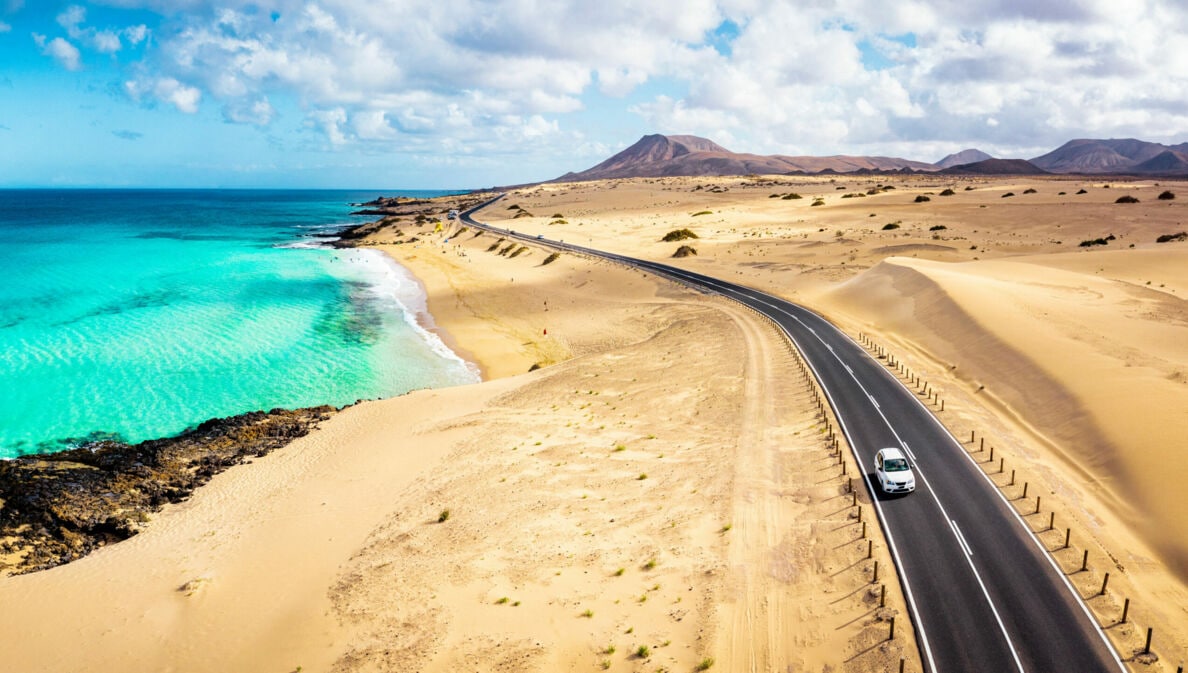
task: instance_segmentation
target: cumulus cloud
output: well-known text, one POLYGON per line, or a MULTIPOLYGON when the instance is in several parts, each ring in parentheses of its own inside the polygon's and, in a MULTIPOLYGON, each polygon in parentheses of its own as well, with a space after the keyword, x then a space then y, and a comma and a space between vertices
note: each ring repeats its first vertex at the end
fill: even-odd
POLYGON ((69 38, 77 42, 88 46, 102 53, 113 54, 122 49, 124 40, 134 47, 147 39, 149 32, 146 25, 140 24, 119 29, 113 28, 99 29, 84 25, 87 19, 87 12, 85 7, 78 5, 70 5, 56 16, 56 21, 66 32, 69 38))
POLYGON ((52 57, 68 70, 75 71, 82 69, 80 50, 65 39, 58 37, 50 40, 44 35, 33 33, 34 42, 41 48, 43 54, 52 57))
POLYGON ((10 24, 0 21, 0 34, 10 32, 12 28, 10 24))
POLYGON ((266 98, 254 100, 242 100, 236 99, 224 105, 223 114, 225 120, 233 123, 250 124, 262 127, 268 126, 276 115, 276 110, 266 98))
MULTIPOLYGON (((948 0, 838 0, 827 3, 688 0, 675 12, 670 4, 609 0, 599 3, 465 0, 405 0, 400 3, 224 0, 212 12, 189 0, 108 0, 108 5, 146 7, 169 15, 171 31, 152 35, 154 49, 146 55, 144 82, 129 89, 130 95, 155 99, 192 113, 206 94, 220 103, 226 121, 268 127, 278 116, 268 98, 294 100, 305 116, 304 125, 338 147, 358 144, 412 151, 488 146, 495 142, 520 142, 525 148, 567 152, 576 147, 596 148, 569 121, 590 97, 609 96, 658 131, 696 133, 734 144, 739 151, 802 153, 888 153, 919 141, 938 151, 986 142, 988 150, 1020 150, 1084 134, 1172 135, 1188 127, 1188 40, 1188 7, 1175 0, 1076 0, 1064 3, 1005 0, 965 3, 948 0), (644 98, 641 92, 658 83, 657 91, 644 98)), ((86 10, 70 5, 57 19, 74 41, 108 53, 150 39, 146 26, 99 31, 86 27, 86 10)))
POLYGON ((129 80, 124 83, 124 91, 132 99, 138 101, 153 100, 169 104, 184 113, 193 114, 197 112, 202 95, 201 91, 195 87, 189 86, 171 77, 165 77, 154 80, 129 80))

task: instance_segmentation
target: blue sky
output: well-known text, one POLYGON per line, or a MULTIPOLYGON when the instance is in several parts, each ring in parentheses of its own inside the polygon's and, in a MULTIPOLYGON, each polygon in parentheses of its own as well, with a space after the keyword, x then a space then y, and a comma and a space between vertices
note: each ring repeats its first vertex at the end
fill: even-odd
POLYGON ((706 136, 733 150, 770 154, 883 154, 930 161, 971 146, 1005 157, 1033 157, 1075 137, 1133 137, 1175 143, 1188 141, 1188 8, 1179 0, 1072 0, 1052 4, 1017 0, 847 0, 806 2, 746 0, 688 0, 678 3, 445 0, 106 0, 102 2, 0 1, 0 187, 50 186, 460 188, 541 180, 589 167, 648 133, 685 133, 706 136))

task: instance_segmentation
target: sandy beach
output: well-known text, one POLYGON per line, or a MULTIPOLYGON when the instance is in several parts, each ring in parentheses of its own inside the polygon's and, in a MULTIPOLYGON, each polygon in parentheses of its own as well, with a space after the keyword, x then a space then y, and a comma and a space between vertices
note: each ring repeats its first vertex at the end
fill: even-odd
MULTIPOLYGON (((422 671, 689 670, 852 671, 921 670, 907 619, 887 642, 887 618, 906 611, 893 579, 882 610, 844 479, 826 445, 809 382, 794 374, 795 355, 768 323, 736 305, 604 262, 518 245, 447 222, 441 230, 404 221, 367 239, 412 271, 425 287, 430 315, 420 319, 484 372, 484 383, 356 404, 282 450, 222 473, 187 501, 154 515, 138 536, 56 569, 0 579, 6 665, 18 671, 422 671)), ((943 391, 949 405, 939 419, 958 436, 985 435, 1056 512, 1059 531, 1029 519, 1127 659, 1152 627, 1160 661, 1134 670, 1172 671, 1188 650, 1188 506, 1181 496, 1188 431, 1188 242, 1155 243, 1157 236, 1188 230, 1188 184, 1066 178, 786 177, 673 178, 544 185, 516 190, 475 217, 497 226, 674 264, 747 284, 809 305, 849 332, 869 335, 943 391), (1090 572, 1074 573, 1083 549, 1094 559, 1090 572), (1115 624, 1125 598, 1131 599, 1129 624, 1115 624), (697 235, 679 242, 660 239, 681 228, 697 235), (1095 597, 1103 573, 1111 572, 1110 593, 1095 597), (1060 549, 1064 526, 1072 529, 1073 549, 1060 549), (672 259, 679 245, 695 247, 696 255, 672 259), (1123 193, 1138 196, 1138 204, 1114 204, 1123 193), (1156 200, 1168 188, 1180 198, 1156 200)), ((889 568, 885 542, 874 537, 875 560, 889 568)))

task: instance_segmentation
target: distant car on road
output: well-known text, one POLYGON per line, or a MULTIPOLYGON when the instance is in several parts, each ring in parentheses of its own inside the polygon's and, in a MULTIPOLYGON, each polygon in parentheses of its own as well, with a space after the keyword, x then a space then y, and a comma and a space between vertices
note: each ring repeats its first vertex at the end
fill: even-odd
POLYGON ((544 238, 543 235, 538 235, 537 234, 536 239, 541 240, 544 238))
POLYGON ((884 493, 909 493, 915 490, 915 477, 908 460, 901 450, 897 448, 883 448, 878 451, 875 457, 875 467, 880 486, 884 493))
POLYGON ((459 211, 456 209, 452 209, 448 212, 447 217, 450 221, 451 220, 457 219, 459 215, 459 211))

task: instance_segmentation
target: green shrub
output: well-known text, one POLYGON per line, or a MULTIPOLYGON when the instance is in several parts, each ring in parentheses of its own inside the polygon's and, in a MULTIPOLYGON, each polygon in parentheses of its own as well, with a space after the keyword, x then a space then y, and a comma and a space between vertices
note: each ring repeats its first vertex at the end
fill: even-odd
POLYGON ((823 199, 819 198, 815 199, 811 205, 811 207, 821 206, 825 205, 825 201, 823 199))
POLYGON ((803 197, 797 193, 788 193, 781 198, 784 200, 791 200, 802 199, 803 197))
POLYGON ((712 211, 707 210, 703 210, 692 214, 693 217, 704 215, 712 214, 712 211))
POLYGON ((695 671, 705 671, 709 669, 714 666, 715 660, 711 657, 706 657, 696 666, 695 671))
POLYGON ((697 234, 687 228, 683 228, 681 229, 673 230, 669 232, 662 238, 662 242, 674 242, 689 239, 696 239, 700 237, 697 234))
POLYGON ((560 256, 559 252, 554 251, 549 255, 544 260, 541 265, 547 265, 557 260, 560 256))
POLYGON ((1089 247, 1099 245, 1107 245, 1111 241, 1116 240, 1115 235, 1111 235, 1104 238, 1100 238, 1082 241, 1079 245, 1079 247, 1089 247))
POLYGON ((928 202, 930 201, 930 197, 923 195, 917 195, 914 200, 915 203, 928 202))
POLYGON ((560 213, 554 213, 551 217, 554 219, 564 219, 564 215, 560 213))
POLYGON ((646 645, 639 645, 635 651, 635 656, 640 659, 645 659, 649 657, 651 652, 650 648, 646 645))
POLYGON ((451 514, 450 509, 443 509, 440 513, 438 519, 438 523, 443 523, 449 519, 451 514))

